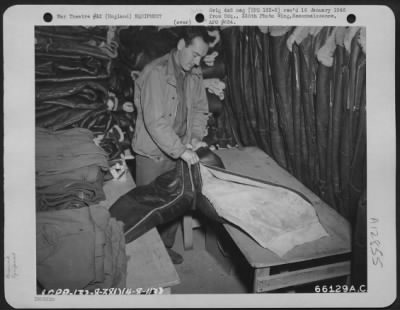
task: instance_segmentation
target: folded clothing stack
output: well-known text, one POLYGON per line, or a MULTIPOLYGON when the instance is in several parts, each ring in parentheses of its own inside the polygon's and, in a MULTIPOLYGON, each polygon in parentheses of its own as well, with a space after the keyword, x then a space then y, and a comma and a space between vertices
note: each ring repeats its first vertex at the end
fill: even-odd
POLYGON ((89 130, 81 128, 77 128, 59 131, 53 131, 41 128, 36 128, 36 178, 37 200, 37 211, 43 211, 53 209, 62 209, 79 208, 91 205, 105 199, 103 188, 103 172, 108 169, 107 155, 102 148, 96 145, 93 140, 93 133, 89 130))
POLYGON ((35 27, 35 70, 36 92, 36 122, 37 126, 54 130, 65 129, 87 118, 93 111, 106 110, 107 94, 107 80, 110 75, 110 68, 112 60, 117 56, 117 45, 108 42, 107 37, 108 29, 103 27, 93 27, 89 28, 79 27, 35 27))
POLYGON ((107 209, 97 204, 106 198, 103 189, 103 181, 105 173, 109 168, 107 155, 103 149, 94 143, 94 134, 88 129, 78 128, 56 131, 40 128, 36 128, 36 188, 37 212, 36 219, 37 227, 36 231, 37 251, 37 280, 41 287, 47 289, 83 289, 92 290, 98 288, 124 288, 126 281, 126 265, 125 242, 122 224, 111 218, 107 209))
POLYGON ((89 80, 101 80, 109 77, 111 59, 117 58, 117 45, 112 41, 107 38, 109 31, 108 27, 92 27, 88 28, 80 27, 35 27, 35 68, 36 82, 59 82, 89 80))
POLYGON ((125 242, 121 223, 110 217, 108 210, 98 206, 91 206, 87 208, 60 210, 44 212, 38 212, 37 217, 36 241, 37 247, 37 280, 41 287, 48 290, 53 289, 85 289, 91 291, 98 288, 126 288, 126 269, 127 259, 125 251, 125 242))
POLYGON ((127 149, 129 149, 135 125, 135 113, 132 101, 133 95, 131 90, 133 84, 130 76, 118 59, 118 32, 116 27, 108 26, 83 27, 75 26, 58 26, 52 27, 40 26, 35 28, 35 70, 36 92, 35 104, 36 118, 36 126, 53 130, 63 130, 77 127, 90 129, 97 135, 103 137, 102 146, 110 157, 116 158, 127 149))

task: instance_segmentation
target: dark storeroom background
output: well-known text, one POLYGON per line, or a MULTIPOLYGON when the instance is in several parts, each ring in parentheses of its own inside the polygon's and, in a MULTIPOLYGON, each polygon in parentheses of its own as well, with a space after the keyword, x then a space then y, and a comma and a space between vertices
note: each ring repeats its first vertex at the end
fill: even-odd
MULTIPOLYGON (((355 28, 351 37, 344 35, 350 31, 342 27, 286 27, 228 27, 220 30, 220 42, 210 50, 219 53, 213 68, 202 63, 204 78, 219 78, 226 83, 225 99, 221 100, 208 92, 211 114, 206 142, 220 147, 237 146, 257 146, 273 158, 350 222, 357 241, 353 243, 354 255, 364 256, 366 237, 366 87, 366 57, 361 34, 365 29, 355 28)), ((182 28, 125 26, 121 27, 110 26, 78 27, 47 26, 35 28, 36 107, 36 126, 57 130, 75 127, 89 128, 97 135, 105 135, 100 143, 111 159, 116 158, 130 146, 135 126, 135 113, 133 103, 134 87, 133 80, 138 72, 150 61, 169 52, 175 46, 182 28)))

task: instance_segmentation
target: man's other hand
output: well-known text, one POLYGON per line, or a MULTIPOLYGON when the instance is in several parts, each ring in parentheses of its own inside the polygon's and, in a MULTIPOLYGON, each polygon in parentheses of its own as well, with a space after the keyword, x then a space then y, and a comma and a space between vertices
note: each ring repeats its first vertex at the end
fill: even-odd
POLYGON ((199 158, 197 154, 193 151, 189 149, 185 149, 187 150, 179 157, 182 159, 188 164, 190 165, 197 164, 195 163, 199 162, 199 158))

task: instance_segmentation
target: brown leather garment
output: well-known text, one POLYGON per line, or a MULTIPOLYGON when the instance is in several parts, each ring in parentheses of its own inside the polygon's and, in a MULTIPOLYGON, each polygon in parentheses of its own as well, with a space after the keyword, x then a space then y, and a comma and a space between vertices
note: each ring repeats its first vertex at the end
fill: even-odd
MULTIPOLYGON (((191 210, 196 209, 204 216, 213 221, 221 223, 228 223, 225 219, 219 216, 213 205, 202 193, 202 181, 199 163, 190 167, 181 160, 177 163, 176 168, 163 174, 151 183, 144 186, 137 187, 132 190, 118 199, 109 210, 112 216, 124 223, 124 231, 126 242, 128 243, 136 239, 152 228, 172 221, 180 217, 191 210)), ((215 154, 207 148, 200 148, 197 152, 203 165, 214 170, 228 174, 239 176, 239 175, 225 170, 221 159, 215 154)), ((285 187, 268 182, 257 180, 256 181, 266 184, 287 189, 298 194, 304 199, 308 201, 302 194, 285 187)), ((250 180, 256 180, 249 177, 244 177, 250 180)))
MULTIPOLYGON (((204 214, 214 220, 219 221, 219 217, 208 202, 204 200, 201 194, 201 187, 200 172, 198 164, 190 167, 183 161, 179 160, 175 169, 167 172, 161 175, 148 185, 137 187, 119 198, 112 206, 109 210, 112 216, 124 223, 124 231, 127 244, 134 240, 152 228, 171 221, 178 218, 187 212, 197 207, 204 214)), ((223 164, 220 158, 207 148, 199 148, 197 152, 203 163, 206 164, 223 168, 223 164)))

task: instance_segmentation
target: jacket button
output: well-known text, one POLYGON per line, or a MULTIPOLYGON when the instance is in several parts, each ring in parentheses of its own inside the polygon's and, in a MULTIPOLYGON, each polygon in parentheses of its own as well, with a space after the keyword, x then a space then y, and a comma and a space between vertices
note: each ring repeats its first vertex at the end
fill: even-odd
POLYGON ((173 96, 172 99, 175 100, 175 96, 173 96))
POLYGON ((172 115, 172 113, 169 113, 170 118, 172 115))

